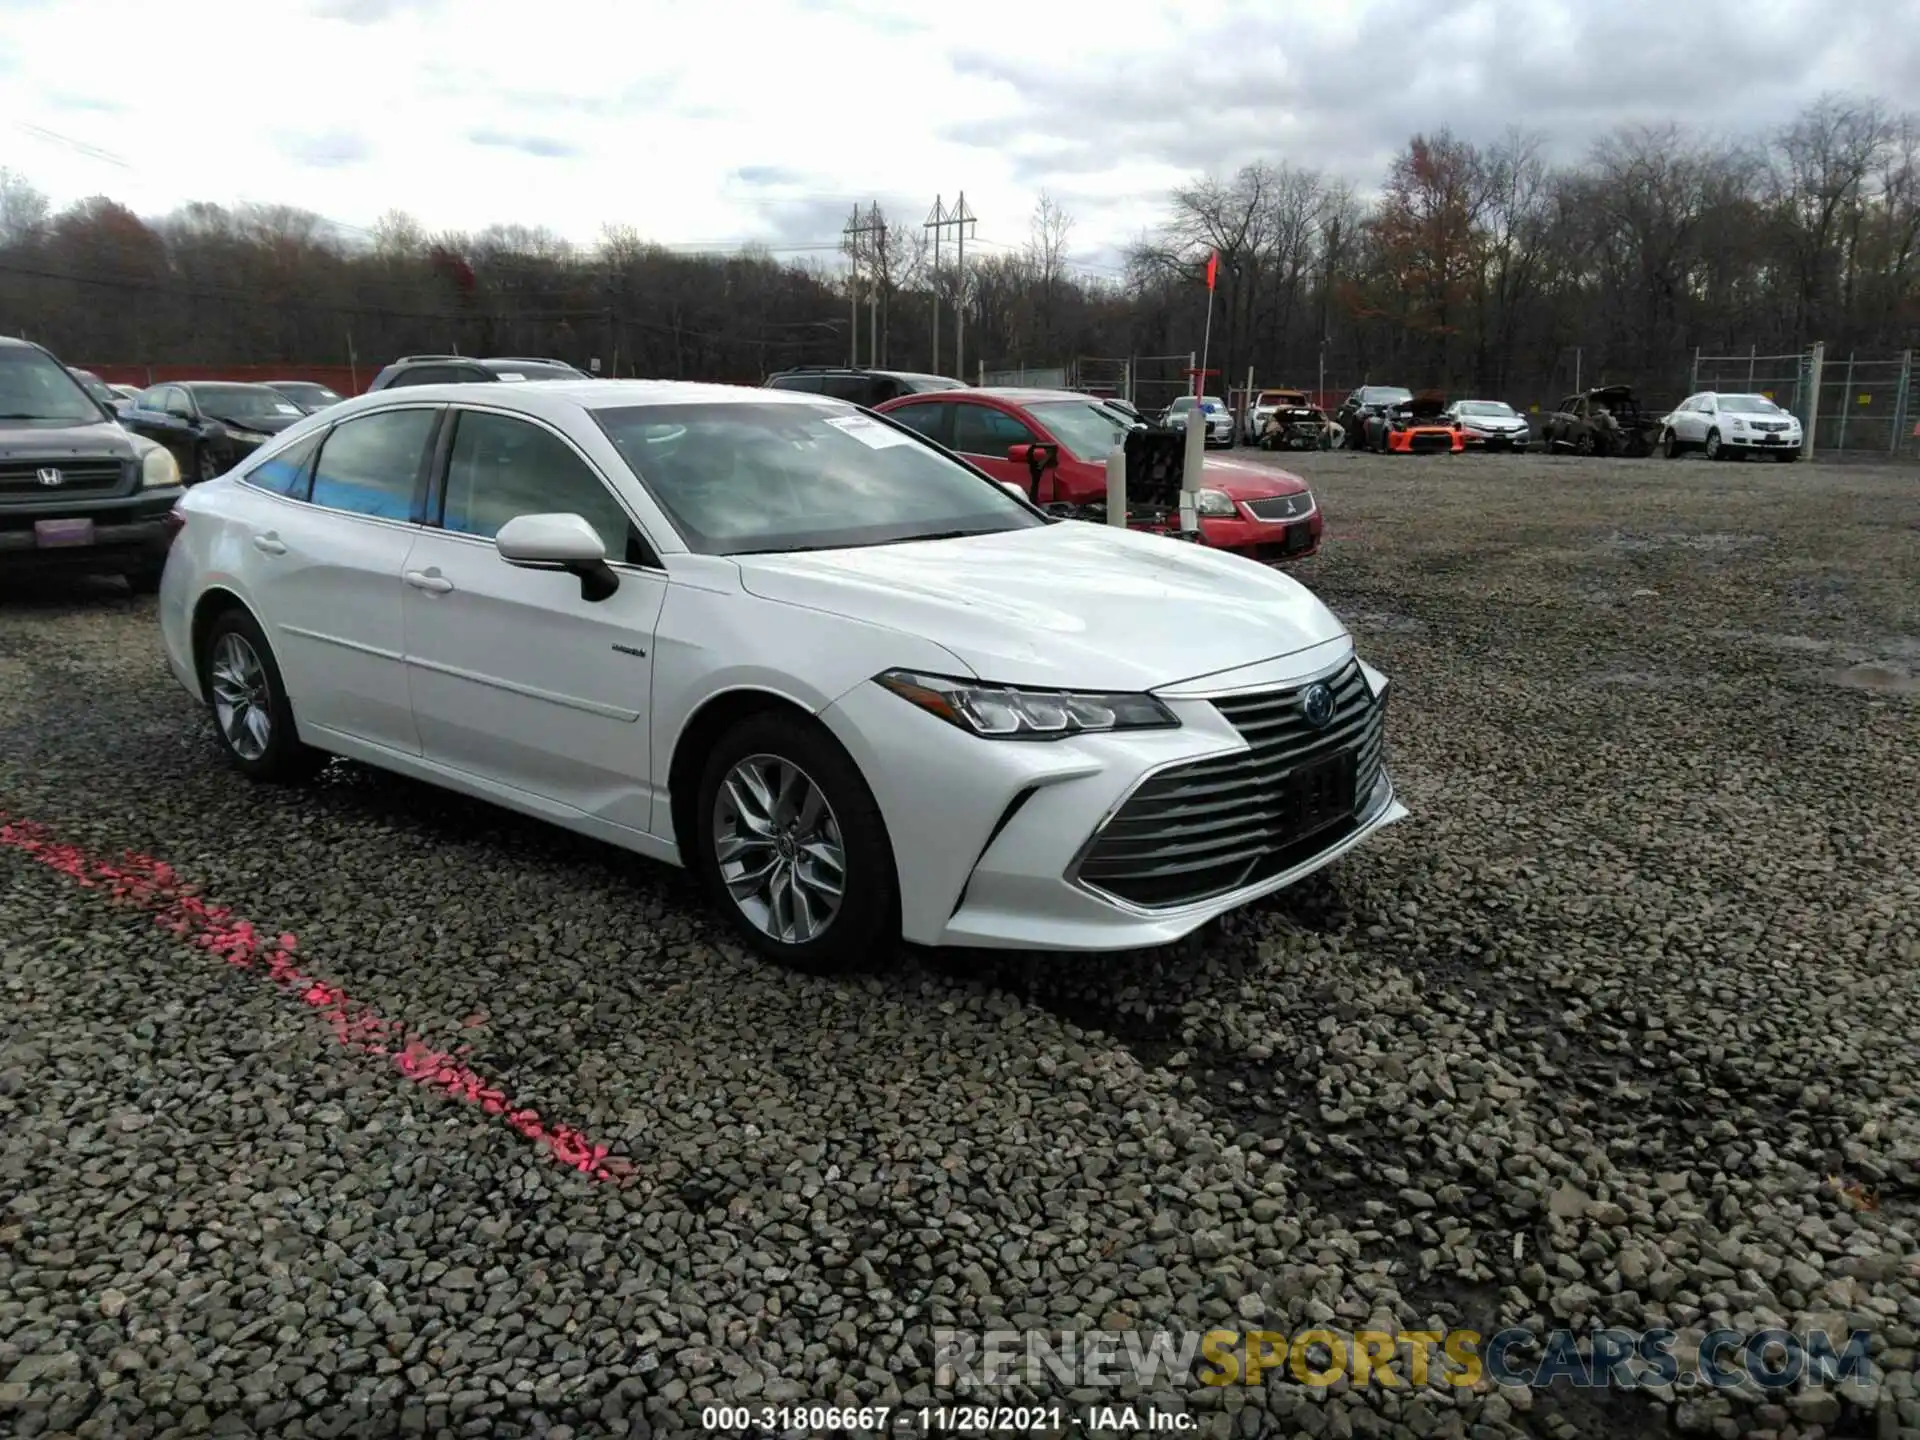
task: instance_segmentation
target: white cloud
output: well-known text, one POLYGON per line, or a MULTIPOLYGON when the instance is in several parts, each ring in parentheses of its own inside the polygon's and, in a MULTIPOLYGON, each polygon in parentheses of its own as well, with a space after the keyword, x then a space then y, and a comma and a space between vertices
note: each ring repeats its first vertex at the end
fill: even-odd
POLYGON ((431 228, 477 229, 495 221, 547 226, 584 242, 616 222, 663 242, 833 241, 849 207, 877 197, 898 222, 919 223, 934 196, 965 189, 986 248, 1020 241, 1041 186, 1070 197, 1077 245, 1089 251, 1123 241, 1156 218, 1165 190, 1187 173, 1267 154, 1360 179, 1416 127, 1496 133, 1511 121, 1557 126, 1574 149, 1607 124, 1661 107, 1727 129, 1772 122, 1820 88, 1872 85, 1912 59, 1863 43, 1842 12, 1816 1, 1701 0, 1699 25, 1739 20, 1743 42, 1766 30, 1771 74, 1723 85, 1709 66, 1683 65, 1680 89, 1654 49, 1670 28, 1658 0, 1506 0, 1370 0, 1310 7, 1138 0, 1119 8, 993 0, 962 6, 910 6, 888 0, 340 0, 196 0, 159 25, 131 0, 0 0, 0 118, 10 162, 62 202, 103 191, 150 215, 190 199, 292 203, 363 228, 390 206, 408 209, 431 228), (1403 35, 1425 61, 1383 63, 1403 35), (1571 44, 1585 23, 1605 34, 1571 44))

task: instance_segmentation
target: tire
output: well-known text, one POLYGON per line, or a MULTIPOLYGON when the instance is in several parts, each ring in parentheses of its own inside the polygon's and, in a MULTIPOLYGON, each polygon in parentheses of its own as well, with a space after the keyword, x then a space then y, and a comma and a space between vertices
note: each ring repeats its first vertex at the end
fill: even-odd
POLYGON ((1788 450, 1775 455, 1775 463, 1790 464, 1795 463, 1801 458, 1798 450, 1788 450))
POLYGON ((216 478, 224 472, 211 447, 204 444, 196 447, 194 458, 194 483, 202 483, 216 478))
POLYGON ((1593 457, 1596 452, 1596 443, 1591 430, 1582 430, 1574 442, 1575 453, 1583 457, 1593 457))
POLYGON ((296 783, 312 778, 330 757, 300 741, 282 676, 262 629, 249 613, 235 606, 219 615, 208 629, 198 659, 201 678, 215 722, 216 736, 230 763, 249 779, 263 783, 296 783), (245 705, 236 705, 223 717, 223 694, 245 699, 245 705), (258 727, 248 717, 263 713, 266 735, 261 742, 258 727))
POLYGON ((707 759, 695 801, 694 866, 717 906, 751 950, 774 963, 806 973, 829 974, 890 956, 900 943, 898 886, 887 829, 870 790, 850 756, 817 722, 782 712, 749 716, 725 733, 707 759), (782 782, 791 769, 824 801, 824 812, 807 833, 764 843, 751 838, 729 860, 747 866, 756 852, 768 855, 769 865, 788 867, 786 893, 792 896, 803 859, 815 854, 811 886, 804 877, 797 890, 823 910, 830 904, 821 881, 831 881, 835 865, 823 857, 837 852, 841 897, 812 935, 802 933, 802 911, 789 908, 784 918, 771 905, 776 887, 745 892, 739 879, 729 886, 719 848, 744 831, 750 838, 779 812, 761 805, 752 776, 758 774, 761 790, 782 782))
POLYGON ((1720 435, 1717 428, 1709 431, 1705 443, 1705 456, 1710 461, 1725 461, 1728 457, 1722 444, 1720 435))
POLYGON ((1661 444, 1661 451, 1665 459, 1673 460, 1681 457, 1682 448, 1675 432, 1669 428, 1663 434, 1661 444))
POLYGON ((137 596, 153 595, 159 591, 164 569, 164 561, 148 562, 126 572, 125 577, 131 593, 137 596))

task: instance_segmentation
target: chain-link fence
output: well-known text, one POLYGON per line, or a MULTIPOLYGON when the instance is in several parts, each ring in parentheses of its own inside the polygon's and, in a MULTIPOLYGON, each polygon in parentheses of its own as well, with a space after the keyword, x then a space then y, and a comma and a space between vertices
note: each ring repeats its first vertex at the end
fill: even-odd
POLYGON ((1830 354, 1817 346, 1805 352, 1780 355, 1695 355, 1691 391, 1761 393, 1797 416, 1810 429, 1814 453, 1901 455, 1916 453, 1914 424, 1920 418, 1912 351, 1891 355, 1830 354))

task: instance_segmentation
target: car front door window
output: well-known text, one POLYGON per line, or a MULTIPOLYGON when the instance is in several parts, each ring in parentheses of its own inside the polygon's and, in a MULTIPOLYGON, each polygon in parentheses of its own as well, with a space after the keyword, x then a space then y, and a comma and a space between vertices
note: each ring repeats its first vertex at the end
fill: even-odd
POLYGON ((571 447, 554 434, 530 422, 481 411, 461 411, 458 416, 445 485, 442 526, 448 532, 492 540, 506 522, 520 515, 566 513, 582 516, 600 537, 611 561, 641 564, 646 551, 629 516, 603 481, 571 447))

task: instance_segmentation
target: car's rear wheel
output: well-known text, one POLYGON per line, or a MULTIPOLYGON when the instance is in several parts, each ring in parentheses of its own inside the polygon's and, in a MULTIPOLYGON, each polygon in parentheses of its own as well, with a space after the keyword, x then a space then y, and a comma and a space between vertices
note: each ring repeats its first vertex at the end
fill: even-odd
POLYGON ((695 864, 721 909, 751 949, 783 966, 813 973, 830 973, 886 956, 899 941, 897 883, 885 824, 870 790, 850 757, 817 723, 797 715, 770 713, 748 717, 725 734, 707 759, 696 801, 695 864))
POLYGON ((212 709, 218 741, 232 764, 250 779, 268 783, 287 783, 311 778, 327 761, 327 756, 300 741, 283 679, 264 633, 251 615, 238 607, 225 610, 209 627, 202 645, 200 660, 202 683, 212 709))
POLYGON ((1592 431, 1583 429, 1575 439, 1574 446, 1576 453, 1584 457, 1590 457, 1594 455, 1596 447, 1592 431))

